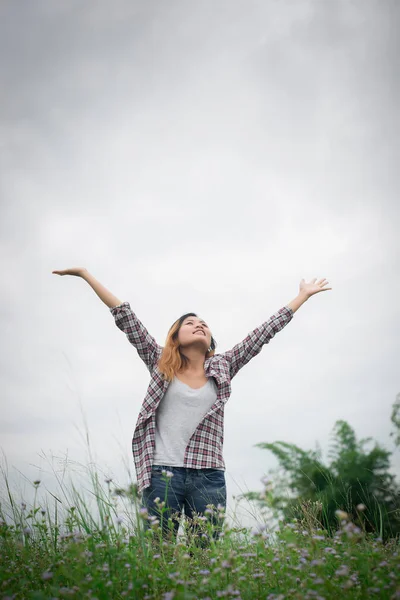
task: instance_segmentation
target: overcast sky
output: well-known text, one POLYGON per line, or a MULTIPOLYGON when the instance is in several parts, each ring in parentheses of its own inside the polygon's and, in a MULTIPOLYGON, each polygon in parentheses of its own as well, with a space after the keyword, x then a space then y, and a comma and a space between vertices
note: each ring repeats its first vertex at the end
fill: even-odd
MULTIPOLYGON (((194 311, 207 321, 223 353, 297 295, 301 278, 326 277, 334 289, 314 296, 296 312, 292 321, 232 380, 232 394, 226 406, 224 451, 229 513, 241 491, 261 489, 260 478, 278 464, 268 451, 255 448, 255 443, 283 440, 311 450, 318 441, 326 452, 335 420, 345 419, 361 438, 370 436, 392 450, 390 411, 400 387, 400 265, 398 175, 399 153, 399 6, 395 1, 298 0, 138 1, 91 2, 41 0, 36 2, 6 0, 0 4, 1 128, 1 255, 1 461, 13 486, 27 498, 35 478, 55 494, 58 489, 50 463, 60 472, 65 461, 73 479, 88 461, 82 407, 88 424, 93 458, 100 473, 125 485, 135 474, 130 442, 150 375, 105 306, 82 279, 54 276, 51 270, 83 265, 122 301, 126 301, 162 346, 170 326, 183 312, 194 311)), ((400 476, 399 450, 393 455, 393 470, 400 476)))

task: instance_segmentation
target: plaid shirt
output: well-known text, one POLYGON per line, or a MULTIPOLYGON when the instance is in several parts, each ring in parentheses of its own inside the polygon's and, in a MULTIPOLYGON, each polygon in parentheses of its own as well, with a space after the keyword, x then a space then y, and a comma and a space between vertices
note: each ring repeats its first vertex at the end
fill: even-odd
MULTIPOLYGON (((280 309, 265 322, 249 333, 245 339, 223 354, 215 354, 206 360, 204 366, 206 376, 215 378, 218 391, 216 401, 203 418, 192 435, 186 448, 184 458, 185 467, 201 469, 206 468, 226 468, 223 457, 224 417, 224 407, 231 394, 231 380, 239 370, 261 351, 264 344, 266 344, 292 320, 294 312, 287 305, 280 309)), ((132 449, 138 483, 138 492, 149 486, 151 481, 151 470, 155 443, 156 411, 169 385, 158 368, 157 364, 163 349, 150 334, 132 310, 128 301, 110 309, 116 324, 126 335, 128 340, 136 349, 139 356, 146 365, 151 375, 150 382, 138 418, 132 441, 132 449)))

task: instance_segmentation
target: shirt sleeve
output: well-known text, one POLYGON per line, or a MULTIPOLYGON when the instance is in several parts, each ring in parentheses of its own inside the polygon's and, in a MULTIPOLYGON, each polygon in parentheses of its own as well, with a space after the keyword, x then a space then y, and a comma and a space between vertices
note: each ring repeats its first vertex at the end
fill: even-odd
POLYGON ((231 379, 236 375, 239 370, 261 351, 264 344, 268 344, 270 340, 292 320, 294 313, 292 309, 287 306, 285 306, 280 309, 261 325, 249 333, 246 338, 237 344, 230 350, 223 354, 227 360, 230 366, 230 375, 231 379))
POLYGON ((139 356, 146 365, 151 374, 162 352, 162 348, 150 334, 131 308, 129 302, 124 302, 121 304, 109 309, 111 313, 114 317, 115 323, 119 329, 125 333, 128 340, 136 349, 139 356))

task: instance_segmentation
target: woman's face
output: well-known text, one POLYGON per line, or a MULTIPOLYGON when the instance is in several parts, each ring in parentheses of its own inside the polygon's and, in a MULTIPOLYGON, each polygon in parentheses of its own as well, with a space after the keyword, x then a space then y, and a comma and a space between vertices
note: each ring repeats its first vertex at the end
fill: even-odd
POLYGON ((184 320, 180 328, 178 335, 179 344, 183 347, 194 347, 199 348, 206 353, 210 347, 212 334, 204 320, 197 317, 190 316, 184 320))

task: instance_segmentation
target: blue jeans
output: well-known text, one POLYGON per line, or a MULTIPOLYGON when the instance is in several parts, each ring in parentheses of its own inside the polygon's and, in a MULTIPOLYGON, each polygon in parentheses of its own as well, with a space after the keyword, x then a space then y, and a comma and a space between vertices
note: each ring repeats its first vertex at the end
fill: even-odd
MULTIPOLYGON (((186 517, 192 519, 196 514, 206 518, 208 522, 212 523, 212 538, 217 539, 222 530, 223 518, 220 512, 220 508, 226 509, 226 492, 225 471, 212 468, 198 469, 182 467, 175 467, 160 465, 153 465, 151 475, 151 485, 143 490, 142 503, 144 508, 147 508, 148 514, 156 516, 160 523, 164 538, 175 539, 179 528, 179 521, 183 509, 186 517), (160 510, 154 500, 158 497, 161 502, 165 501, 165 508, 160 510), (173 476, 165 481, 165 475, 162 474, 162 470, 173 472, 173 476), (214 504, 215 510, 207 508, 208 504, 214 504), (173 524, 167 524, 170 517, 173 524)), ((205 534, 199 535, 199 526, 191 522, 189 529, 195 538, 195 542, 202 547, 207 547, 210 538, 205 534)), ((150 521, 145 521, 145 528, 150 527, 150 521)))

